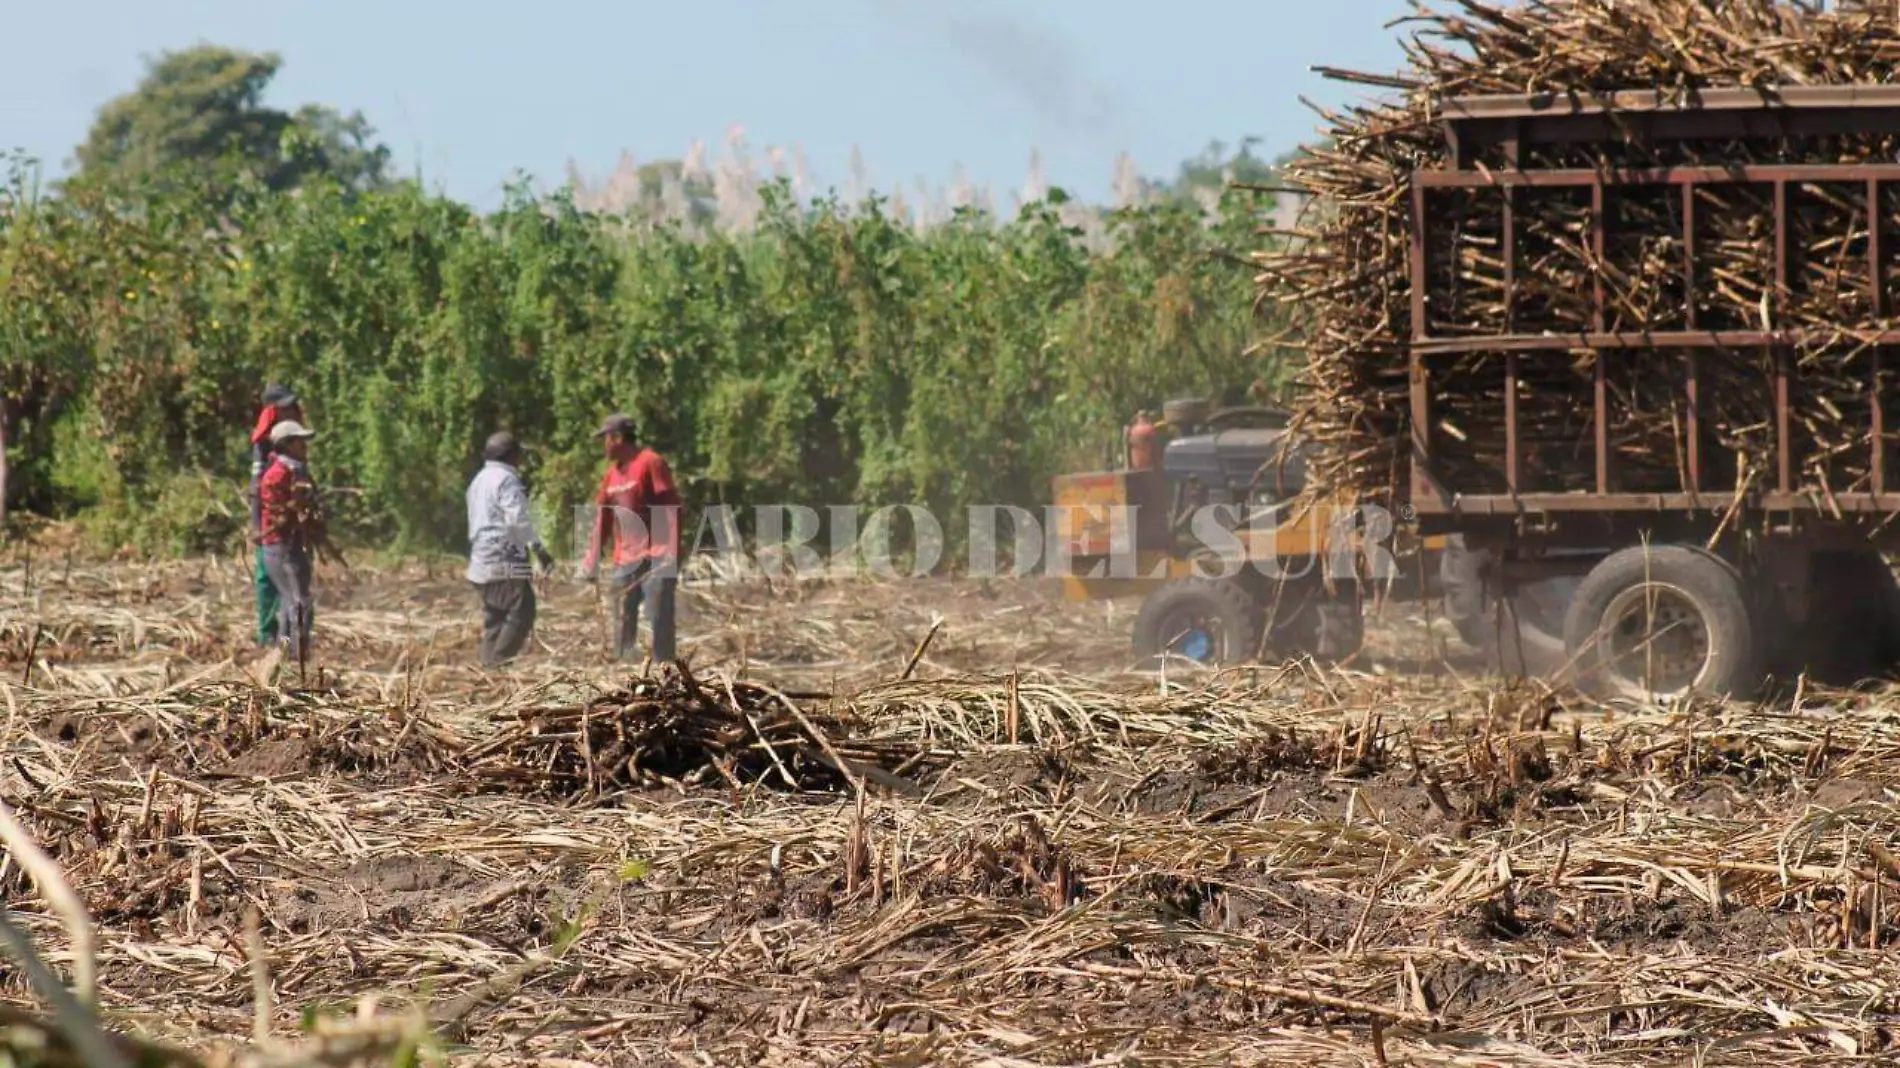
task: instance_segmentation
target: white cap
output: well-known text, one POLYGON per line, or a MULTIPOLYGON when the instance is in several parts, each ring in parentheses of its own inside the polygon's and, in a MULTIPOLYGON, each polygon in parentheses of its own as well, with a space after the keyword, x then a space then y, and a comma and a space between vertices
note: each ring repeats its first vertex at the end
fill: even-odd
POLYGON ((271 444, 276 445, 292 439, 309 439, 315 436, 314 432, 308 429, 301 424, 291 420, 285 420, 275 424, 270 433, 271 444))

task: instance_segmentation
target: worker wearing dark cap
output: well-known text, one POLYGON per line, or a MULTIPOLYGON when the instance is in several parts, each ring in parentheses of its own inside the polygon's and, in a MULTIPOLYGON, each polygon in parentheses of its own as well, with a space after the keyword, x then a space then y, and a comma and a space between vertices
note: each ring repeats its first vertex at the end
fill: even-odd
POLYGON ((488 437, 483 450, 484 465, 467 488, 470 558, 466 577, 479 591, 483 619, 479 653, 484 667, 494 667, 514 658, 529 638, 536 616, 536 602, 529 559, 531 552, 545 574, 552 569, 553 560, 537 534, 529 509, 529 498, 519 471, 523 448, 514 435, 503 430, 488 437))
POLYGON ((666 461, 655 451, 637 443, 633 419, 618 412, 607 419, 595 436, 601 437, 608 464, 596 501, 598 511, 594 533, 581 570, 590 582, 596 578, 601 553, 611 539, 613 550, 612 584, 620 609, 615 654, 629 660, 638 646, 638 614, 643 603, 651 603, 653 661, 674 661, 674 605, 679 555, 680 496, 666 461))
POLYGON ((250 436, 252 451, 250 493, 253 539, 256 543, 253 575, 256 604, 256 639, 259 646, 269 647, 278 643, 280 607, 278 594, 266 567, 264 547, 262 541, 263 515, 259 484, 272 459, 271 432, 279 422, 302 422, 304 417, 298 396, 284 385, 271 384, 263 392, 262 405, 250 436))

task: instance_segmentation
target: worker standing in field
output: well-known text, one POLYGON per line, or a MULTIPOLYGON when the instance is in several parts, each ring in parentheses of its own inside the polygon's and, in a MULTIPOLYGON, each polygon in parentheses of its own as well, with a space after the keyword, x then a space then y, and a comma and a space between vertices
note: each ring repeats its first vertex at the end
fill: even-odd
POLYGON ((326 521, 308 465, 308 442, 315 434, 294 420, 281 420, 270 431, 273 459, 260 480, 261 539, 266 570, 279 602, 278 632, 290 655, 303 662, 309 648, 312 614, 313 554, 321 554, 349 566, 329 541, 326 521))
POLYGON ((490 435, 484 446, 484 464, 467 489, 470 558, 466 578, 479 592, 483 617, 479 656, 484 667, 493 667, 514 658, 528 639, 536 617, 536 602, 529 559, 531 552, 544 574, 552 569, 553 560, 537 534, 529 510, 529 498, 519 470, 523 450, 514 435, 504 431, 490 435))
POLYGON ((265 389, 262 399, 263 405, 256 419, 250 437, 252 451, 249 494, 252 514, 252 537, 255 543, 253 580, 256 603, 256 637, 258 646, 269 647, 281 638, 278 630, 279 602, 265 565, 264 547, 261 540, 262 512, 259 483, 272 458, 271 431, 281 421, 302 422, 304 418, 299 398, 285 386, 272 384, 265 389))
POLYGON ((597 515, 592 538, 581 569, 588 582, 597 578, 601 553, 611 537, 613 548, 612 585, 620 615, 614 655, 629 660, 638 644, 638 614, 643 603, 650 605, 652 614, 652 660, 672 662, 675 658, 674 612, 679 553, 680 496, 666 461, 654 450, 637 444, 634 420, 618 412, 607 419, 596 435, 602 439, 608 463, 596 501, 597 515))

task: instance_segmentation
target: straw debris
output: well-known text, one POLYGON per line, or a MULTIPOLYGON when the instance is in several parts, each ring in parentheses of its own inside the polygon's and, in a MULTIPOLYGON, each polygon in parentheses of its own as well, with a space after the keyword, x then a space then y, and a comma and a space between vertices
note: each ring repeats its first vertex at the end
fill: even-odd
MULTIPOLYGON (((423 635, 467 631, 474 611, 454 577, 365 574, 321 604, 318 622, 362 621, 402 599, 419 606, 400 629, 318 649, 325 686, 257 685, 242 672, 246 572, 234 565, 207 586, 199 623, 219 643, 202 664, 161 648, 79 653, 0 691, 0 792, 90 918, 100 1027, 178 1051, 188 1065, 387 1065, 410 1054, 501 1064, 1422 1065, 1876 1064, 1900 1055, 1900 989, 1889 960, 1900 939, 1900 719, 1892 693, 1802 693, 1799 705, 1601 708, 1546 690, 1398 674, 1267 667, 1157 679, 1100 667, 1128 654, 1124 620, 1083 620, 1036 585, 940 589, 938 634, 909 679, 900 676, 935 618, 879 585, 786 592, 791 616, 826 598, 812 634, 793 629, 754 589, 685 588, 689 672, 595 661, 589 591, 552 591, 537 652, 503 673, 427 649, 423 635), (702 662, 798 643, 821 668, 702 662), (1068 661, 1009 662, 1042 628, 1071 642, 1068 661)), ((9 852, 0 863, 8 914, 52 973, 73 984, 83 951, 9 852)), ((45 997, 8 969, 0 1042, 18 1061, 78 1064, 45 997)), ((0 605, 24 603, 16 571, 0 573, 0 605)))
POLYGON ((885 783, 903 782, 878 768, 914 765, 922 755, 892 744, 849 739, 857 729, 850 721, 827 713, 802 711, 798 702, 829 701, 823 693, 786 694, 760 685, 722 678, 702 684, 683 663, 663 667, 661 678, 642 680, 580 706, 527 708, 508 715, 510 725, 491 740, 462 755, 460 763, 475 779, 490 785, 571 795, 666 785, 693 786, 717 779, 738 790, 751 783, 769 782, 790 790, 822 790, 854 785, 867 774, 885 783))

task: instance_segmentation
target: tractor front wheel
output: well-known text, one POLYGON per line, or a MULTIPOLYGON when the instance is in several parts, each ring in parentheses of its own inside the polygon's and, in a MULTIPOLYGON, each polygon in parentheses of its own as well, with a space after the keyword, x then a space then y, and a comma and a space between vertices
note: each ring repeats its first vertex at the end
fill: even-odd
POLYGON ((1203 577, 1189 577, 1169 582, 1149 596, 1142 605, 1134 626, 1134 652, 1143 659, 1177 657, 1212 665, 1240 662, 1253 658, 1261 631, 1260 609, 1251 596, 1235 582, 1203 577))

